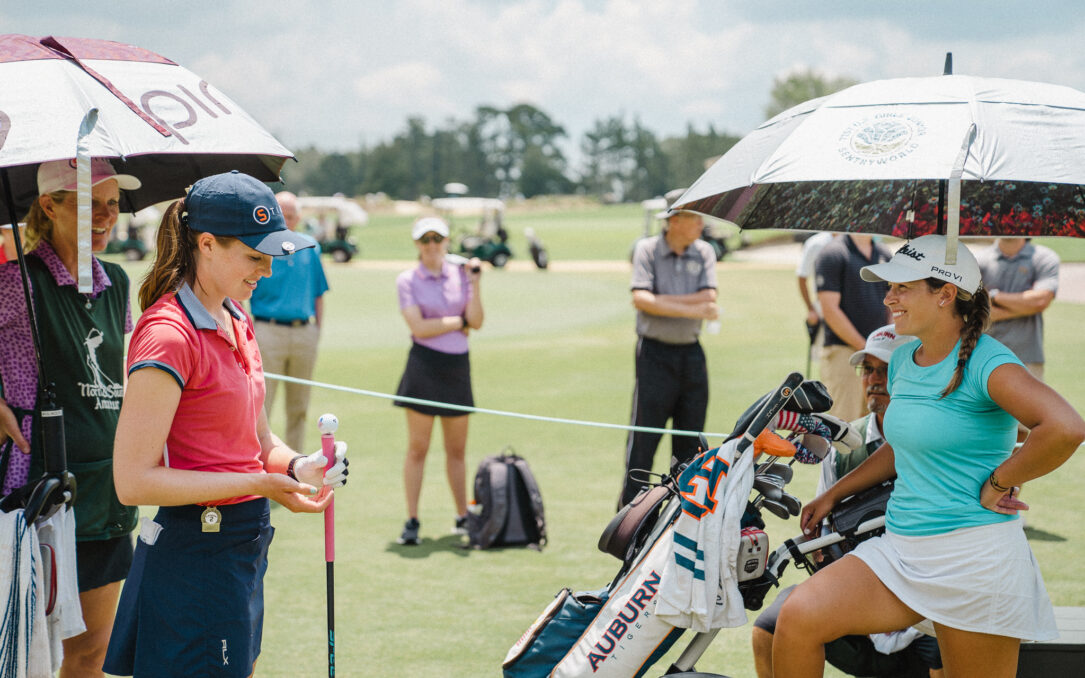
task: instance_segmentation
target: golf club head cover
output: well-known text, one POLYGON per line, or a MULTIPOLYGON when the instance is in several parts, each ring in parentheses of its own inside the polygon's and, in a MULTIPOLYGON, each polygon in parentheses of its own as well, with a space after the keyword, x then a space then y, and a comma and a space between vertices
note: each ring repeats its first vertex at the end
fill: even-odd
POLYGON ((757 436, 752 446, 756 455, 766 454, 778 457, 791 457, 796 453, 796 449, 794 445, 773 432, 768 427, 757 436))
MULTIPOLYGON (((832 400, 824 384, 818 381, 807 380, 801 383, 795 390, 783 407, 782 412, 805 414, 825 412, 832 406, 832 400)), ((754 403, 739 417, 733 430, 727 439, 731 440, 743 434, 750 425, 757 414, 772 394, 770 391, 754 403)))
POLYGON ((298 481, 318 487, 324 485, 336 488, 343 486, 347 479, 349 461, 346 457, 347 445, 344 441, 335 441, 335 463, 325 471, 326 460, 321 449, 298 460, 294 467, 294 474, 298 481))
POLYGON ((814 414, 801 414, 793 412, 781 411, 770 423, 769 428, 789 430, 795 433, 813 433, 827 439, 832 442, 841 444, 851 450, 857 449, 862 443, 862 437, 850 424, 834 416, 822 413, 814 414))

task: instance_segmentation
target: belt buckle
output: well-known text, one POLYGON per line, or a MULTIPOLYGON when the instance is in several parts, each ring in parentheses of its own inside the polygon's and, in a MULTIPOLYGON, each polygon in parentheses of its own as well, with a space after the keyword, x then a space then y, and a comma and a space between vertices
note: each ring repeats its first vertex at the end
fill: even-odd
POLYGON ((215 506, 207 506, 200 517, 201 523, 201 530, 205 533, 219 533, 222 517, 221 513, 215 506))

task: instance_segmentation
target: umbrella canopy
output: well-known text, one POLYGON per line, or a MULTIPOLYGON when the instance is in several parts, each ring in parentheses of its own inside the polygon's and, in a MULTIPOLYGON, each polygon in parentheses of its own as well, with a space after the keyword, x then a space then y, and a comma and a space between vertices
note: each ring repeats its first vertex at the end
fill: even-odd
POLYGON ((1063 86, 1012 80, 947 75, 868 82, 796 106, 763 123, 726 153, 677 200, 675 208, 688 209, 737 223, 740 227, 865 232, 908 238, 933 232, 956 233, 963 235, 1085 236, 1085 93, 1063 86))
MULTIPOLYGON (((283 163, 293 155, 228 97, 204 80, 170 60, 142 48, 104 40, 0 35, 0 90, 5 93, 0 106, 0 168, 6 168, 11 183, 15 213, 21 219, 37 194, 36 169, 41 162, 75 157, 81 122, 90 110, 98 109, 97 123, 85 141, 89 156, 112 158, 118 171, 140 177, 142 188, 125 194, 122 208, 133 212, 152 204, 182 196, 185 188, 201 177, 236 169, 266 181, 276 181, 283 163)), ((0 220, 10 222, 6 196, 0 195, 0 220)))

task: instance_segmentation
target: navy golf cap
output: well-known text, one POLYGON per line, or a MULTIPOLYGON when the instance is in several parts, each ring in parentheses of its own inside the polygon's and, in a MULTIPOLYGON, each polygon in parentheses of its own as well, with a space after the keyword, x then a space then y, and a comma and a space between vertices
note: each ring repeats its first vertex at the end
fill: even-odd
POLYGON ((191 230, 236 238, 248 246, 266 255, 275 256, 289 255, 296 251, 316 246, 315 240, 288 229, 274 194, 264 183, 248 175, 236 170, 200 179, 191 187, 185 200, 188 223, 191 230))

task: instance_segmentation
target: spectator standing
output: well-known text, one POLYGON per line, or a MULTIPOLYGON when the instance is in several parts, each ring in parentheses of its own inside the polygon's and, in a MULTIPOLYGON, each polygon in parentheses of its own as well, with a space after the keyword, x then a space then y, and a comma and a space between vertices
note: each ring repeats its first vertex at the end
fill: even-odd
POLYGON ((994 244, 979 251, 976 256, 981 270, 984 285, 989 291, 991 299, 991 326, 988 333, 1014 352, 1036 378, 1043 380, 1044 365, 1043 338, 1043 314, 1057 294, 1060 262, 1058 255, 1049 248, 1034 244, 1025 238, 999 238, 994 244))
MULTIPOLYGON (((635 361, 636 377, 632 408, 632 425, 662 429, 670 418, 673 429, 703 431, 709 392, 705 354, 698 340, 703 320, 715 321, 719 315, 714 249, 700 238, 703 228, 702 216, 693 212, 668 210, 656 216, 667 220, 663 233, 637 241, 633 255, 632 292, 638 338, 635 361)), ((624 480, 619 507, 631 501, 645 484, 643 478, 629 477, 632 471, 649 472, 662 434, 631 431, 627 439, 624 480)), ((696 437, 672 435, 672 456, 679 462, 689 461, 697 452, 698 442, 696 437)))
POLYGON ((883 303, 888 286, 884 282, 866 283, 861 280, 859 272, 863 267, 887 261, 890 257, 889 252, 869 235, 845 234, 826 245, 817 260, 816 267, 817 294, 825 324, 825 334, 819 370, 820 380, 825 384, 834 403, 829 413, 849 421, 857 418, 865 412, 861 381, 849 361, 853 352, 863 350, 868 335, 891 320, 883 303))
MULTIPOLYGON (((85 631, 63 641, 64 658, 60 678, 100 676, 118 597, 133 555, 130 533, 137 522, 137 509, 120 504, 113 485, 113 443, 124 387, 124 335, 132 331, 128 277, 119 265, 92 258, 92 292, 82 295, 77 288, 77 185, 74 159, 42 163, 37 173, 38 196, 25 220, 26 260, 41 340, 42 356, 63 412, 68 466, 78 483, 75 504, 77 581, 85 631)), ((12 261, 0 266, 0 435, 0 469, 4 469, 3 495, 42 475, 43 463, 40 434, 33 425, 39 397, 38 375, 18 263, 12 261)), ((100 158, 91 161, 92 252, 103 252, 119 215, 120 190, 137 190, 141 184, 134 176, 117 174, 108 160, 100 158)))
MULTIPOLYGON (((293 256, 272 258, 272 277, 261 279, 250 301, 255 333, 260 348, 264 371, 309 381, 314 371, 323 318, 324 295, 329 288, 320 257, 320 249, 318 245, 297 251, 293 256)), ((303 449, 310 392, 310 385, 288 382, 284 384, 286 421, 285 441, 291 449, 303 449)), ((296 195, 284 191, 276 195, 286 227, 295 232, 300 222, 296 195)), ((272 379, 267 384, 265 407, 270 418, 279 384, 278 380, 272 379)))
MULTIPOLYGON (((412 228, 412 238, 419 254, 419 266, 399 274, 396 281, 400 309, 411 335, 412 345, 397 392, 401 396, 464 406, 474 406, 467 333, 482 328, 484 314, 480 291, 481 268, 479 258, 473 258, 463 265, 453 264, 446 259, 449 234, 448 226, 441 218, 427 217, 417 220, 412 228)), ((398 540, 403 545, 419 545, 419 505, 424 469, 435 419, 440 417, 444 442, 446 475, 455 505, 454 533, 465 535, 467 526, 467 502, 465 458, 469 416, 466 411, 396 400, 394 404, 406 408, 408 447, 404 465, 404 477, 408 519, 398 540)))
MULTIPOLYGON (((796 271, 797 282, 800 295, 806 309, 806 324, 810 338, 810 355, 823 344, 822 316, 817 297, 817 289, 815 285, 812 295, 810 289, 816 275, 816 261, 824 247, 837 235, 832 232, 817 232, 806 239, 802 245, 796 271)), ((808 373, 807 378, 813 378, 808 373)))

